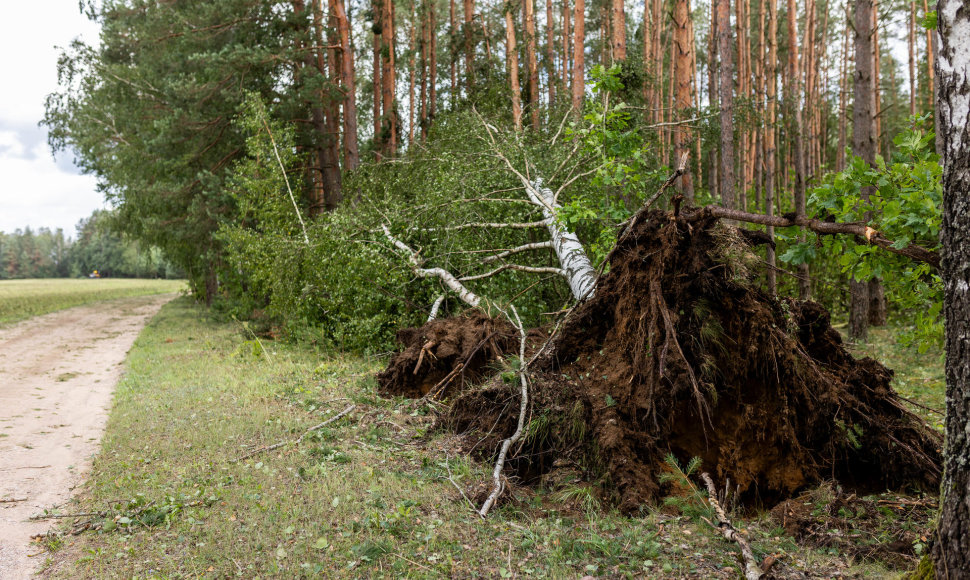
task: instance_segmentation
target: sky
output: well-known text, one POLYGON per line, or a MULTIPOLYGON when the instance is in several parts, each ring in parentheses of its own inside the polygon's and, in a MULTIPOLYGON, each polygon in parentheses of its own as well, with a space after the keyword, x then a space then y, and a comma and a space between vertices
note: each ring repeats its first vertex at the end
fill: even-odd
POLYGON ((55 160, 47 144, 46 129, 37 125, 44 115, 45 96, 57 89, 57 61, 60 47, 67 47, 73 39, 79 37, 89 43, 97 43, 99 27, 80 14, 78 0, 3 1, 4 15, 0 20, 0 76, 4 80, 0 92, 0 231, 9 232, 28 226, 34 229, 41 227, 62 228, 66 236, 75 237, 77 221, 104 207, 103 195, 97 191, 95 177, 81 174, 74 164, 71 152, 59 152, 55 160))

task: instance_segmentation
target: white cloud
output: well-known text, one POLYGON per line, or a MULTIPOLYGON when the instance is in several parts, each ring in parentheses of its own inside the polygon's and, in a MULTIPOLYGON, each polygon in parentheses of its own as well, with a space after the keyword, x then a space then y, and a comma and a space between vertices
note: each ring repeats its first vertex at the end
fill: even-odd
MULTIPOLYGON (((77 0, 3 2, 4 15, 0 22, 0 78, 5 79, 0 95, 0 231, 11 231, 25 226, 59 228, 73 237, 77 221, 104 206, 103 197, 97 190, 94 177, 81 175, 78 170, 62 159, 56 163, 46 145, 44 130, 36 125, 43 117, 45 95, 57 90, 57 61, 60 51, 57 47, 67 47, 76 36, 90 43, 97 43, 98 27, 80 14, 77 0)), ((60 153, 63 157, 70 159, 70 153, 60 153)))
MULTIPOLYGON (((3 209, 0 213, 0 231, 10 232, 28 225, 33 228, 46 227, 53 229, 62 228, 67 235, 74 237, 76 223, 95 209, 104 207, 102 194, 96 191, 96 181, 94 177, 65 171, 56 164, 44 145, 38 144, 32 154, 16 156, 0 154, 0 199, 3 209)), ((15 146, 23 147, 19 142, 15 146)))

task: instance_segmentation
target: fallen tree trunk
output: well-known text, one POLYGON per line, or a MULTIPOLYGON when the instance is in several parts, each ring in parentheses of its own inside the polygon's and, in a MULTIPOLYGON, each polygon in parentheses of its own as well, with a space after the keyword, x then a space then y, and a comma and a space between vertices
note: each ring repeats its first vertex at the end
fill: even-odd
POLYGON ((576 235, 564 227, 558 220, 558 214, 561 207, 557 202, 551 189, 543 187, 543 180, 537 177, 532 183, 520 175, 521 180, 531 201, 540 208, 546 221, 554 249, 575 300, 579 301, 593 295, 596 282, 596 273, 583 246, 576 235))

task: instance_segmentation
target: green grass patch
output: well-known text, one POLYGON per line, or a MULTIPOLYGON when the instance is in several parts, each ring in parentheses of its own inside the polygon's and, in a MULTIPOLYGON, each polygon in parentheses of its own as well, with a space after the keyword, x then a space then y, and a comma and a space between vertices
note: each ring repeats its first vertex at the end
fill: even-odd
POLYGON ((67 308, 114 299, 155 294, 178 292, 186 288, 185 281, 175 280, 120 279, 29 279, 25 280, 0 280, 0 325, 6 324, 67 308))
POLYGON ((889 325, 882 327, 869 329, 869 342, 849 345, 849 349, 856 357, 869 356, 881 362, 894 371, 893 387, 904 397, 912 402, 907 403, 911 410, 926 421, 929 425, 941 431, 943 427, 943 413, 945 406, 945 383, 943 350, 939 347, 931 347, 921 354, 915 346, 905 346, 899 342, 901 328, 895 325, 889 325))
MULTIPOLYGON (((258 345, 240 325, 213 321, 186 297, 167 304, 139 337, 129 355, 127 372, 117 391, 102 448, 81 498, 64 511, 101 515, 62 520, 61 533, 90 524, 90 530, 46 543, 57 548, 48 562, 48 573, 57 578, 328 578, 577 577, 738 578, 737 546, 723 540, 700 516, 707 510, 657 506, 631 518, 591 500, 589 483, 574 479, 554 488, 516 489, 516 502, 502 504, 483 522, 456 487, 473 499, 490 479, 491 465, 478 464, 459 454, 451 435, 430 432, 431 418, 411 403, 377 398, 374 377, 383 360, 321 353, 309 347, 263 340, 258 345), (288 444, 237 462, 254 449, 294 439, 354 404, 351 413, 305 436, 299 445, 288 444)), ((773 553, 790 568, 877 576, 889 574, 884 567, 858 564, 845 556, 800 548, 771 522, 755 516, 737 519, 761 558, 773 553)))

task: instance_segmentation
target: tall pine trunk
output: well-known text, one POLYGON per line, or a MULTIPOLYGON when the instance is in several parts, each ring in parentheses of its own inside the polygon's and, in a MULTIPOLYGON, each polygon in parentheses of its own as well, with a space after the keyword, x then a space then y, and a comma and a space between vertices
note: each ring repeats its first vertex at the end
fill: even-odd
POLYGON ((580 115, 582 111, 585 90, 584 69, 585 0, 575 0, 574 22, 573 58, 572 81, 572 93, 571 97, 572 107, 576 115, 580 115))
MULTIPOLYGON (((872 0, 855 0, 855 51, 856 63, 854 85, 853 126, 853 153, 862 158, 867 164, 873 165, 875 160, 875 145, 873 133, 873 85, 872 0)), ((851 295, 849 337, 855 340, 866 340, 868 333, 870 297, 868 282, 858 282, 853 278, 850 282, 851 295)), ((863 188, 861 195, 867 202, 871 188, 863 188)))
POLYGON ((341 70, 340 74, 341 88, 344 94, 343 113, 344 167, 346 171, 354 171, 359 165, 359 155, 355 75, 354 55, 351 43, 350 23, 343 0, 330 0, 333 12, 335 16, 340 48, 340 56, 341 70))
POLYGON ((624 0, 612 0, 610 12, 611 20, 611 38, 610 42, 613 62, 619 63, 625 61, 627 57, 626 28, 626 17, 624 7, 624 0))
POLYGON ((526 53, 528 77, 528 93, 530 118, 533 130, 539 130, 539 80, 537 54, 534 0, 524 0, 526 39, 526 53))
MULTIPOLYGON (((766 78, 766 106, 767 118, 765 138, 765 213, 770 216, 774 214, 774 201, 776 182, 776 141, 775 137, 776 125, 777 77, 777 0, 767 0, 767 18, 768 22, 767 47, 768 55, 765 74, 766 78)), ((776 295, 777 289, 774 249, 769 245, 767 249, 767 259, 769 267, 767 275, 769 292, 776 295)), ((773 226, 767 226, 767 233, 769 238, 773 239, 774 231, 773 226)))
POLYGON ((383 145, 383 155, 391 157, 395 156, 397 151, 398 127, 398 116, 395 108, 396 102, 395 54, 394 37, 395 33, 394 12, 394 0, 384 0, 382 4, 382 11, 381 22, 382 28, 381 41, 381 72, 382 87, 381 91, 383 120, 382 127, 382 134, 385 138, 383 145))
MULTIPOLYGON (((800 98, 801 94, 799 79, 798 58, 797 10, 795 0, 788 0, 787 7, 788 13, 787 18, 789 42, 789 95, 787 96, 790 128, 790 145, 792 149, 795 174, 794 203, 796 214, 802 217, 806 215, 806 194, 805 171, 802 119, 800 98)), ((809 299, 811 295, 811 290, 808 264, 800 264, 798 268, 798 277, 799 297, 804 300, 809 299)), ((800 243, 806 242, 804 233, 799 232, 798 239, 800 243)))
POLYGON ((556 78, 555 55, 555 32, 553 7, 552 0, 546 0, 546 29, 547 33, 546 50, 546 68, 548 97, 549 101, 548 103, 550 108, 554 105, 556 94, 556 86, 557 82, 556 78))
POLYGON ((518 54, 516 46, 516 42, 514 20, 515 7, 513 2, 508 2, 506 6, 505 16, 506 32, 506 57, 510 82, 510 87, 512 94, 512 107, 514 127, 517 132, 522 130, 522 116, 521 93, 519 81, 519 73, 518 54))
MULTIPOLYGON (((694 40, 690 35, 690 12, 688 6, 688 0, 675 0, 673 14, 675 57, 674 67, 675 71, 675 113, 682 117, 694 105, 691 93, 692 69, 692 58, 694 47, 694 40)), ((684 124, 675 128, 674 141, 674 155, 675 163, 679 163, 681 156, 687 152, 692 144, 692 136, 688 125, 684 124)), ((688 170, 680 179, 680 191, 692 204, 694 195, 691 175, 688 170)))
POLYGON ((723 207, 736 209, 736 201, 734 187, 734 138, 733 115, 733 80, 734 72, 730 17, 730 0, 716 0, 717 6, 718 46, 720 59, 719 83, 720 101, 720 125, 721 129, 720 146, 721 166, 720 175, 720 195, 723 207))

